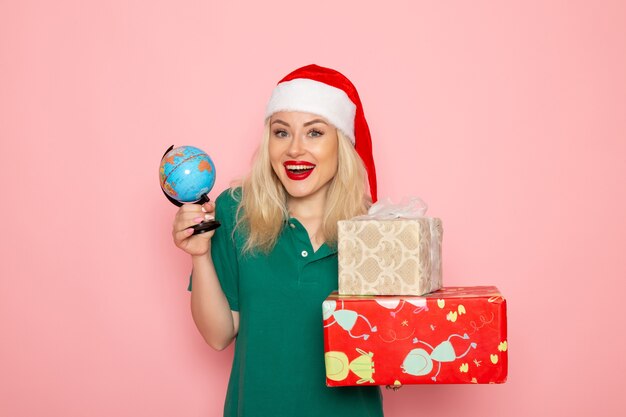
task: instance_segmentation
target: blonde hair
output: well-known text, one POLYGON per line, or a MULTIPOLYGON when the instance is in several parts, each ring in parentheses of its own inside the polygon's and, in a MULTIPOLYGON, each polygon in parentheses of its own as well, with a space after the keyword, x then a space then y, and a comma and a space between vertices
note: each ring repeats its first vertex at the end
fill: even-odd
MULTIPOLYGON (((237 214, 236 229, 243 229, 246 241, 242 252, 247 253, 257 249, 266 253, 273 248, 284 225, 289 216, 287 205, 287 193, 272 168, 269 155, 269 147, 270 129, 268 120, 265 127, 262 142, 255 155, 250 173, 241 184, 242 192, 237 214)), ((331 180, 327 193, 327 197, 321 229, 327 244, 336 245, 337 239, 337 221, 350 218, 366 213, 371 203, 367 190, 367 174, 363 163, 351 143, 340 130, 337 130, 338 142, 338 166, 336 176, 331 180)))

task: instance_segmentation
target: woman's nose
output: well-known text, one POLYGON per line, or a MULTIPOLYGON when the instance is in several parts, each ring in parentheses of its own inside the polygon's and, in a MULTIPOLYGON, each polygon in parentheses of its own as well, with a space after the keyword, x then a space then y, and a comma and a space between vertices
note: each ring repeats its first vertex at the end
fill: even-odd
POLYGON ((298 136, 294 136, 290 143, 289 147, 287 151, 287 152, 289 156, 294 157, 303 154, 304 152, 303 139, 298 136))

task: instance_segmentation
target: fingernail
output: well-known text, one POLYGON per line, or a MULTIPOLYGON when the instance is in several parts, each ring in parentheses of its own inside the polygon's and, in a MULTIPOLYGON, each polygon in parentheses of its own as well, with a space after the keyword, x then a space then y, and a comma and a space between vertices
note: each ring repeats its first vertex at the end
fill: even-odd
POLYGON ((186 230, 186 234, 189 235, 193 234, 194 230, 193 228, 189 228, 187 229, 186 230))
POLYGON ((192 220, 196 223, 199 223, 203 221, 204 219, 205 217, 206 219, 206 214, 204 218, 202 217, 197 217, 192 220))
POLYGON ((208 214, 205 214, 204 219, 205 220, 207 221, 210 220, 214 219, 214 217, 208 214))

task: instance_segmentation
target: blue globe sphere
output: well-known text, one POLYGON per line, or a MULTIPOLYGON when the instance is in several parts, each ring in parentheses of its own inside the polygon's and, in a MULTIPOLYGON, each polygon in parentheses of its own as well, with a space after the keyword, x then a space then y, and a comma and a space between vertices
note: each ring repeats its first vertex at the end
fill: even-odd
POLYGON ((202 199, 205 194, 209 193, 215 182, 215 167, 211 159, 207 153, 198 148, 191 146, 182 146, 173 149, 166 153, 162 158, 159 171, 160 183, 161 187, 166 194, 173 199, 181 203, 195 203, 202 199))

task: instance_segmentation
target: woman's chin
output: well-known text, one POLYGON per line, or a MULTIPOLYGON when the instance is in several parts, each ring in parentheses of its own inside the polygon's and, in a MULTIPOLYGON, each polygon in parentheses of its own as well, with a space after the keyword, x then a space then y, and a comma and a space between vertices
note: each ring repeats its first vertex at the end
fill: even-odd
POLYGON ((323 192, 322 189, 327 187, 316 187, 312 184, 304 184, 283 183, 283 186, 290 198, 297 199, 302 199, 311 198, 317 195, 321 192, 323 192))

